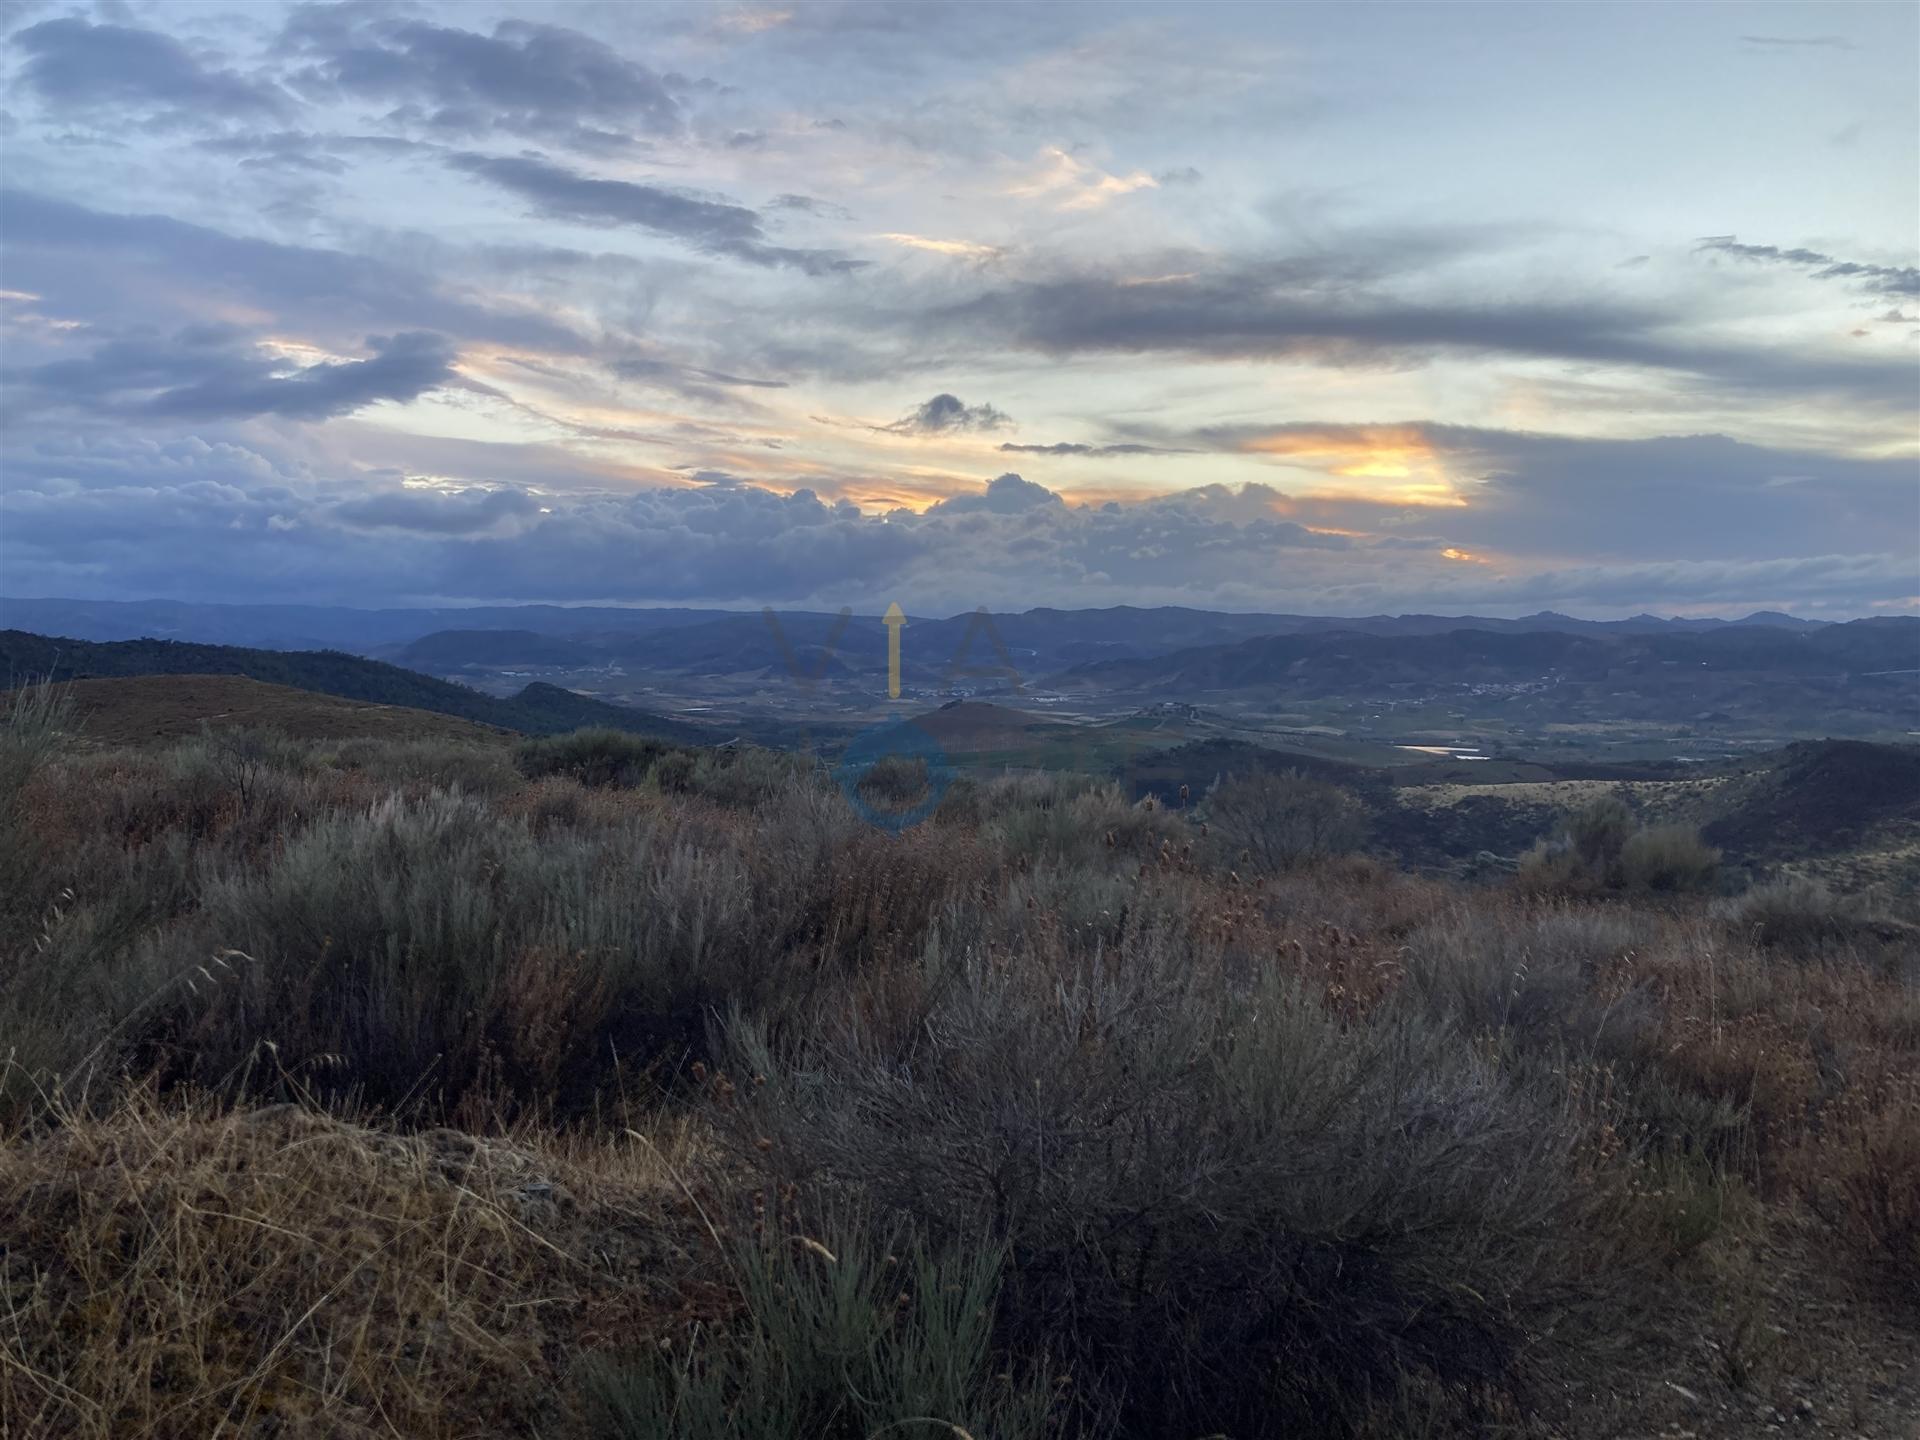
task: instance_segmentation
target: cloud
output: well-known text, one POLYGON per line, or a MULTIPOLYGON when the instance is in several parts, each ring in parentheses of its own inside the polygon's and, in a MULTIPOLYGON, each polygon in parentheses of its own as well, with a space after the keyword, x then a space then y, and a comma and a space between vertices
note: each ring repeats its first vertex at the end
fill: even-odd
POLYGON ((9 283, 44 295, 58 313, 94 317, 123 329, 143 322, 165 327, 203 323, 208 315, 231 311, 272 318, 307 337, 356 342, 370 330, 426 330, 532 349, 577 353, 589 347, 579 334, 531 307, 517 308, 464 292, 446 278, 370 256, 244 237, 160 215, 107 213, 23 191, 0 191, 0 236, 4 236, 9 283))
POLYGON ((359 528, 401 530, 417 535, 467 536, 496 531, 503 523, 540 514, 540 501, 521 490, 474 487, 452 488, 420 486, 381 492, 336 504, 322 512, 328 519, 359 528))
POLYGON ((1854 43, 1845 37, 1833 34, 1800 37, 1761 35, 1748 34, 1740 37, 1743 42, 1756 47, 1782 49, 1824 48, 1848 50, 1855 49, 1854 43))
POLYGON ((1096 209, 1117 198, 1140 190, 1157 188, 1160 182, 1145 171, 1135 171, 1123 176, 1109 173, 1083 161, 1067 150, 1051 145, 1042 151, 1040 167, 1032 177, 1008 188, 1006 193, 1015 197, 1052 199, 1058 209, 1069 211, 1096 209))
POLYGON ((1412 527, 1378 504, 1345 510, 1265 484, 1211 485, 1139 502, 1078 505, 1013 473, 927 508, 871 514, 803 488, 784 495, 720 471, 672 485, 564 488, 541 482, 406 481, 399 474, 338 475, 228 442, 134 440, 122 434, 18 447, 0 508, 14 593, 157 593, 226 600, 303 599, 363 604, 530 599, 877 607, 896 597, 916 610, 1167 603, 1349 614, 1393 610, 1526 612, 1548 606, 1626 611, 1697 604, 1749 610, 1791 599, 1844 611, 1920 590, 1911 551, 1886 552, 1886 536, 1914 533, 1916 498, 1891 467, 1760 450, 1709 436, 1620 444, 1426 426, 1436 453, 1459 472, 1469 506, 1420 514, 1412 527), (1678 481, 1704 475, 1697 494, 1678 481))
POLYGON ((275 87, 203 61, 178 40, 158 32, 113 24, 92 24, 76 17, 43 21, 16 33, 11 39, 27 56, 18 79, 53 110, 123 109, 162 113, 178 119, 257 119, 276 116, 290 108, 289 98, 275 87))
POLYGON ((447 157, 450 165, 520 196, 546 217, 599 226, 631 226, 685 243, 698 250, 767 267, 788 267, 816 276, 853 271, 864 264, 833 252, 784 248, 768 244, 760 216, 748 208, 643 183, 595 179, 535 157, 499 157, 462 153, 447 157))
POLYGON ((487 34, 414 20, 370 18, 364 8, 308 6, 296 11, 282 38, 283 49, 308 62, 292 83, 315 97, 343 96, 398 105, 388 118, 448 134, 480 136, 499 131, 593 150, 625 145, 637 135, 668 136, 682 131, 686 116, 668 78, 573 29, 515 20, 503 21, 487 34))
POLYGON ((1050 444, 1021 444, 1008 442, 997 447, 1002 453, 1021 453, 1045 456, 1073 456, 1095 458, 1135 456, 1191 454, 1193 450, 1134 443, 1103 444, 1099 445, 1071 442, 1058 442, 1050 444))
POLYGON ((610 368, 625 379, 666 383, 676 388, 688 388, 684 382, 691 380, 714 386, 726 388, 786 389, 789 382, 780 379, 746 377, 658 359, 642 357, 629 357, 612 361, 610 368))
POLYGON ((1785 249, 1770 245, 1741 244, 1734 235, 1704 237, 1697 243, 1696 250, 1725 254, 1742 260, 1816 268, 1811 277, 1815 279, 1854 279, 1866 282, 1869 289, 1890 296, 1920 297, 1920 267, 1892 267, 1836 260, 1833 256, 1805 248, 1785 249))
POLYGON ((1005 473, 990 481, 981 493, 964 493, 936 503, 926 513, 935 517, 978 512, 1009 515, 1063 505, 1059 496, 1042 485, 1027 480, 1015 473, 1005 473))
MULTIPOLYGON (((1737 389, 1809 393, 1846 393, 1861 402, 1904 409, 1910 406, 1914 376, 1907 361, 1721 342, 1675 332, 1673 310, 1602 297, 1541 300, 1412 299, 1367 283, 1376 261, 1348 256, 1265 261, 1231 260, 1142 282, 1124 275, 1073 273, 1005 284, 922 315, 917 323, 1003 350, 1010 346, 1051 354, 1180 355, 1206 361, 1277 360, 1332 366, 1409 366, 1449 353, 1592 362, 1692 373, 1737 389)), ((1902 287, 1909 272, 1887 272, 1888 285, 1902 287)))
POLYGON ((845 220, 852 218, 851 213, 842 206, 811 196, 795 193, 783 193, 775 197, 770 203, 772 208, 797 211, 817 216, 845 220))
POLYGON ((987 260, 999 258, 1003 253, 999 247, 968 241, 932 238, 904 232, 880 233, 876 238, 904 247, 957 258, 987 260))
POLYGON ((869 427, 887 433, 927 436, 955 433, 992 431, 1005 428, 1012 423, 1011 418, 990 404, 968 405, 950 393, 942 393, 934 396, 908 415, 888 425, 869 427))
POLYGON ((1369 425, 1288 424, 1209 427, 1185 437, 1193 444, 1271 458, 1279 464, 1333 478, 1396 482, 1381 492, 1319 484, 1323 497, 1296 500, 1288 512, 1327 525, 1376 531, 1392 518, 1402 488, 1422 498, 1415 523, 1472 552, 1497 551, 1510 556, 1581 555, 1594 560, 1773 559, 1808 553, 1849 553, 1876 550, 1888 535, 1920 532, 1920 497, 1911 460, 1857 458, 1747 444, 1718 434, 1617 440, 1412 422, 1369 425))
POLYGON ((166 341, 132 339, 109 342, 85 357, 9 371, 8 378, 51 402, 111 412, 131 418, 191 421, 269 416, 315 422, 347 414, 382 400, 405 402, 453 380, 452 351, 443 337, 419 331, 369 339, 370 359, 297 366, 236 342, 230 333, 218 330, 186 331, 166 341))

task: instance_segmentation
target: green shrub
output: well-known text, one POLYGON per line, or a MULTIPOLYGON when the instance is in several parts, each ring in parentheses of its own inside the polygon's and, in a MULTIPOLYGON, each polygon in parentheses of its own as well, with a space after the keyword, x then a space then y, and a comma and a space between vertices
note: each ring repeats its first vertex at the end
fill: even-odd
POLYGON ((1602 796, 1564 818, 1555 834, 1537 843, 1520 860, 1516 882, 1522 890, 1537 894, 1592 894, 1608 889, 1664 894, 1713 890, 1718 880, 1719 852, 1703 843, 1694 828, 1676 825, 1636 828, 1632 812, 1617 796, 1602 796))

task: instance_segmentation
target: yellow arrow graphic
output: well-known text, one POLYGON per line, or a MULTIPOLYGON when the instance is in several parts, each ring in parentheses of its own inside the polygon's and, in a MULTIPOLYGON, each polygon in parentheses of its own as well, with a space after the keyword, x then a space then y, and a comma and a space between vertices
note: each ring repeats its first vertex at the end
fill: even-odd
POLYGON ((889 629, 888 656, 888 692, 890 698, 897 699, 901 693, 901 655, 900 634, 901 628, 906 622, 906 617, 896 601, 889 606, 883 617, 883 622, 889 629))

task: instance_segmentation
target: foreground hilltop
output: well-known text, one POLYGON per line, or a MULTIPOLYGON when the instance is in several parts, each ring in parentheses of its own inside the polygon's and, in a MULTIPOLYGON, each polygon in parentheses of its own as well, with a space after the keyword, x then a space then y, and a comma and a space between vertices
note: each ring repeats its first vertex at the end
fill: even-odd
MULTIPOLYGON (((1546 865, 1464 886, 1366 859, 1363 800, 1296 767, 1231 777, 1182 803, 1132 798, 1110 776, 1027 772, 954 775, 930 802, 925 771, 883 760, 853 779, 748 745, 686 749, 627 733, 301 740, 224 730, 125 749, 77 738, 55 690, 18 695, 0 742, 0 1269, 15 1309, 0 1333, 0 1409, 23 1433, 82 1436, 470 1434, 598 1440, 800 1435, 851 1440, 927 1426, 1002 1440, 1530 1435, 1742 1437, 1775 1425, 1904 1440, 1920 1407, 1920 1126, 1913 892, 1857 903, 1808 884, 1715 877, 1711 852, 1603 794, 1555 823, 1546 865)), ((1889 788, 1879 752, 1809 746, 1751 782, 1748 804, 1794 813, 1819 784, 1889 788)), ((1003 745, 1016 722, 997 708, 956 706, 940 720, 947 744, 1003 745)))

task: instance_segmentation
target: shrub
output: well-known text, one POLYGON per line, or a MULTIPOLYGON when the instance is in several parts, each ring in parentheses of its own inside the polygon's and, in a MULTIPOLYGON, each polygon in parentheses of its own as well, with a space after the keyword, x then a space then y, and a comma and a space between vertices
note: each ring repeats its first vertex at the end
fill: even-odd
POLYGON ((388 800, 369 814, 323 817, 293 838, 262 872, 225 875, 206 884, 193 923, 168 936, 166 952, 175 968, 227 948, 248 956, 219 986, 169 1007, 156 1052, 204 1083, 223 1083, 255 1066, 268 1084, 282 1073, 324 1092, 355 1090, 377 1104, 411 1103, 438 1114, 489 1095, 514 1104, 584 1104, 621 1058, 636 1066, 701 1043, 708 1011, 726 998, 752 1004, 772 995, 787 971, 767 959, 787 921, 754 885, 742 859, 726 850, 700 848, 642 818, 537 840, 527 825, 494 815, 474 798, 437 794, 415 802, 388 800))
POLYGON ((504 795, 520 784, 520 772, 515 769, 514 751, 505 744, 436 739, 388 740, 361 738, 340 742, 333 757, 339 766, 360 772, 389 787, 417 786, 427 789, 459 790, 467 794, 493 796, 504 795))
POLYGON ((1608 795, 1596 798, 1569 816, 1564 825, 1563 833, 1566 845, 1590 867, 1605 871, 1615 864, 1634 829, 1634 820, 1631 810, 1620 797, 1608 795))
POLYGON ((1571 1040, 1590 1048, 1611 1027, 1617 1040, 1625 1040, 1636 1018, 1632 1006, 1608 1005, 1594 997, 1595 984, 1605 966, 1628 957, 1647 940, 1649 927, 1639 918, 1598 907, 1503 912, 1461 907, 1409 933, 1403 952, 1409 986, 1428 1012, 1454 1021, 1470 1034, 1514 1033, 1526 1041, 1571 1040))
POLYGON ((1365 810, 1352 794, 1333 784, 1293 771, 1260 773, 1226 777, 1207 792, 1204 815, 1223 852, 1232 857, 1245 851, 1252 866, 1269 873, 1357 850, 1366 836, 1365 810))
POLYGON ((877 811, 909 812, 925 801, 930 791, 930 772, 924 757, 888 755, 881 757, 865 768, 855 786, 857 794, 877 811))
POLYGON ((1820 1136, 1810 1148, 1798 1178, 1812 1208, 1851 1255, 1891 1293, 1912 1302, 1920 1297, 1920 1085, 1911 1085, 1905 1100, 1877 1108, 1854 1100, 1827 1116, 1820 1136))
POLYGON ((1516 881, 1522 890, 1538 894, 1578 894, 1620 889, 1652 893, 1672 893, 1711 890, 1717 882, 1720 853, 1702 842, 1694 828, 1675 825, 1636 828, 1631 810, 1617 796, 1603 796, 1565 817, 1555 834, 1539 842, 1521 858, 1516 881))
POLYGON ((1702 842, 1695 828, 1671 825, 1640 829, 1627 838, 1619 856, 1620 882, 1624 888, 1655 893, 1695 893, 1713 890, 1717 880, 1720 851, 1702 842))
POLYGON ((1788 875, 1751 888, 1746 892, 1717 906, 1715 913, 1760 945, 1771 948, 1814 947, 1824 940, 1844 936, 1866 917, 1866 907, 1856 898, 1838 896, 1817 879, 1788 875))
POLYGON ((1018 1355, 1048 1348, 1071 1368, 1080 1400, 1133 1435, 1331 1433, 1424 1382, 1468 1403, 1521 1392, 1539 1357, 1534 1340, 1564 1323, 1585 1284, 1606 1191, 1573 1175, 1573 1131, 1449 1034, 1405 1013, 1351 1030, 1270 971, 1237 984, 1197 959, 1176 931, 1146 930, 1063 972, 1023 959, 1000 966, 970 950, 931 958, 939 972, 901 1001, 875 989, 852 1011, 771 1046, 753 1024, 735 1025, 736 1067, 764 1077, 736 1114, 741 1138, 762 1137, 774 1175, 849 1189, 912 1219, 938 1242, 988 1230, 1007 1244, 1010 1267, 999 1305, 1001 1339, 1018 1355), (884 1013, 898 1002, 912 1010, 905 1024, 884 1013))
POLYGON ((516 764, 523 775, 534 778, 557 775, 572 778, 587 786, 632 786, 642 784, 657 761, 674 749, 664 742, 614 729, 584 729, 561 735, 541 737, 522 742, 515 753, 516 764))

